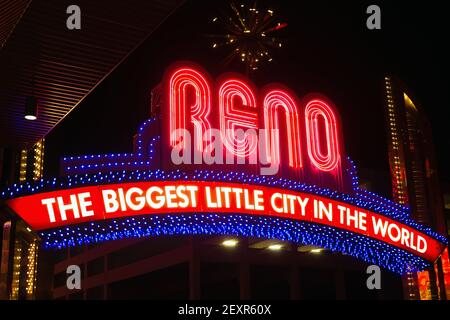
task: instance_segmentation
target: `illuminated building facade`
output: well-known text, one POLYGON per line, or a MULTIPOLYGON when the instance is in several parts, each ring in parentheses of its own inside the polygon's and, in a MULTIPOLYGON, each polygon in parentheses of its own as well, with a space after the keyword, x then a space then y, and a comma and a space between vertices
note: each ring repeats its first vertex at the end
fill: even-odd
MULTIPOLYGON (((219 118, 231 119, 258 129, 256 99, 263 101, 265 125, 277 124, 277 114, 268 112, 272 106, 268 101, 276 100, 272 107, 285 106, 285 126, 280 126, 284 135, 299 128, 298 115, 304 113, 303 143, 291 138, 275 152, 273 136, 267 139, 272 143, 271 161, 286 166, 275 176, 262 176, 245 167, 236 166, 218 171, 214 166, 206 168, 199 162, 193 170, 186 164, 179 169, 168 156, 176 145, 188 146, 167 133, 174 131, 173 125, 183 126, 191 116, 193 128, 204 128, 196 122, 208 123, 210 92, 209 76, 197 67, 185 67, 175 63, 176 68, 169 68, 161 86, 167 89, 159 109, 154 107, 150 113, 155 116, 143 122, 134 139, 133 153, 69 156, 61 160, 63 177, 41 180, 43 144, 39 143, 31 149, 32 154, 21 152, 17 168, 29 168, 32 183, 9 186, 2 193, 8 207, 24 219, 29 226, 22 227, 31 234, 31 229, 38 231, 42 247, 60 257, 54 266, 53 299, 177 298, 276 298, 287 299, 330 298, 402 298, 400 277, 388 272, 404 274, 409 288, 425 274, 430 292, 445 292, 443 271, 427 269, 428 263, 440 255, 445 238, 425 226, 435 225, 423 214, 415 218, 404 205, 411 199, 405 191, 407 173, 397 168, 395 195, 399 204, 372 193, 359 185, 355 165, 345 154, 336 111, 324 96, 308 96, 310 101, 298 100, 288 91, 281 91, 270 85, 261 95, 266 98, 253 96, 253 87, 248 80, 219 80, 219 118), (383 291, 368 291, 365 283, 367 265, 375 263, 383 267, 383 291), (79 265, 82 271, 82 289, 73 291, 66 286, 68 265, 79 265), (244 100, 244 106, 255 109, 251 120, 236 117, 232 94, 244 100), (219 194, 227 189, 240 189, 240 194, 226 206, 228 197, 219 194), (288 194, 302 206, 301 212, 289 209, 288 194), (172 79, 185 76, 179 86, 190 85, 189 90, 180 90, 172 79), (186 101, 196 107, 195 113, 186 107, 186 101), (216 195, 213 201, 209 192, 214 185, 216 195), (183 193, 188 187, 199 192, 183 193), (381 223, 389 231, 379 232, 381 223), (264 202, 269 206, 264 209, 260 204, 264 202), (302 181, 297 180, 299 170, 302 181)), ((4 282, 10 299, 34 298, 38 239, 23 243, 15 239, 12 245, 10 279, 4 282), (25 252, 27 273, 21 271, 25 252)), ((399 150, 398 134, 391 134, 395 166, 406 158, 399 150)), ((225 135, 223 147, 236 149, 234 137, 225 135)), ((386 83, 388 105, 393 105, 392 84, 386 83)), ((192 148, 205 152, 204 145, 193 143, 192 148)), ((7 241, 9 221, 5 221, 4 228, 7 241)), ((253 147, 251 141, 240 151, 253 147)), ((391 121, 392 128, 397 129, 397 121, 391 121)), ((413 297, 410 290, 407 297, 413 297)))
MULTIPOLYGON (((393 197, 397 202, 408 205, 411 209, 411 214, 414 219, 420 222, 434 227, 443 234, 447 233, 442 194, 435 161, 431 128, 429 123, 412 94, 400 80, 390 76, 385 76, 384 81, 388 145, 388 154, 391 172, 393 197)), ((404 278, 405 297, 413 300, 418 299, 428 300, 433 299, 447 299, 449 293, 448 289, 450 278, 448 271, 448 249, 435 263, 435 267, 419 273, 408 273, 404 278)))
MULTIPOLYGON (((253 237, 194 236, 171 237, 167 235, 150 240, 143 239, 122 240, 106 244, 82 245, 81 247, 62 250, 60 260, 55 266, 54 291, 54 299, 104 299, 127 298, 243 298, 289 298, 293 299, 306 298, 368 298, 367 291, 361 289, 363 271, 367 265, 356 261, 350 257, 315 246, 299 245, 284 241, 260 239, 253 237), (65 284, 67 266, 72 264, 81 265, 83 277, 82 290, 75 292, 68 290, 65 284), (154 290, 146 290, 150 286, 154 290)), ((82 172, 95 164, 82 156, 77 158, 65 158, 66 170, 82 172)), ((388 289, 381 294, 373 294, 371 298, 399 298, 403 295, 391 289, 399 285, 399 278, 390 278, 385 273, 388 289)), ((399 172, 395 192, 399 202, 408 203, 408 195, 403 187, 407 185, 399 168, 393 168, 399 172)), ((400 164, 404 156, 398 151, 399 139, 397 134, 392 134, 392 145, 395 153, 394 164, 400 164)), ((386 84, 388 103, 393 106, 392 84, 386 84)), ((409 289, 414 278, 417 273, 408 273, 406 277, 409 289)), ((440 273, 431 269, 417 274, 425 274, 429 276, 440 273)), ((118 162, 120 173, 120 156, 109 155, 118 162)), ((393 116, 391 123, 394 130, 398 126, 393 116)), ((412 298, 411 291, 407 292, 406 298, 412 298)), ((425 224, 431 224, 430 220, 421 220, 425 224)), ((427 284, 431 289, 433 285, 429 279, 427 284)), ((395 114, 392 107, 389 115, 395 114)), ((90 156, 96 162, 97 156, 90 156)), ((434 287, 440 283, 435 280, 434 287)))

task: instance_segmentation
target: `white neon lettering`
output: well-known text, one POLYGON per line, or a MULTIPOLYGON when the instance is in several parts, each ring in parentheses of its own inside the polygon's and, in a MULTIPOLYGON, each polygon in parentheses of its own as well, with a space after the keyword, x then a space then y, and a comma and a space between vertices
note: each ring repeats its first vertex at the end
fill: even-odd
POLYGON ((52 223, 56 221, 55 216, 53 205, 55 202, 56 201, 55 198, 50 198, 46 199, 42 199, 41 202, 42 204, 47 206, 47 210, 49 217, 51 223, 52 221, 52 223))

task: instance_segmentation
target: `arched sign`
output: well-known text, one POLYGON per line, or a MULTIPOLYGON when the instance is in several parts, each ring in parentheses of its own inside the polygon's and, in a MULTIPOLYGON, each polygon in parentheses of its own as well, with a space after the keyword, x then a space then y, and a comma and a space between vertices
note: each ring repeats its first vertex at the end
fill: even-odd
POLYGON ((1 193, 8 206, 42 236, 44 247, 55 248, 123 238, 177 234, 211 234, 249 236, 290 241, 300 244, 316 245, 351 255, 368 262, 377 264, 397 273, 422 270, 439 257, 446 243, 446 238, 412 220, 406 207, 359 188, 355 168, 350 159, 345 156, 340 120, 335 107, 326 97, 316 94, 299 99, 286 87, 276 84, 269 85, 258 92, 250 81, 236 74, 226 74, 215 82, 198 66, 178 63, 169 68, 162 83, 154 93, 153 107, 158 117, 145 121, 137 133, 134 153, 128 154, 90 155, 63 158, 62 163, 66 176, 37 182, 11 186, 1 193))

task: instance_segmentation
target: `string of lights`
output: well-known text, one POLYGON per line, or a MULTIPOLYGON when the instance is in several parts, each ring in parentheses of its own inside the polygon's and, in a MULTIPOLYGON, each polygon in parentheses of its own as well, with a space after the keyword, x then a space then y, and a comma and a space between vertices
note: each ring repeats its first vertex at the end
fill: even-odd
POLYGON ((407 193, 405 189, 404 175, 402 171, 399 146, 399 142, 398 138, 399 132, 396 122, 395 106, 394 101, 391 81, 390 77, 385 77, 386 101, 388 108, 388 114, 389 128, 391 142, 394 161, 391 165, 392 174, 394 178, 394 184, 393 188, 394 194, 394 198, 398 203, 402 204, 406 204, 408 200, 407 197, 407 193))
POLYGON ((41 232, 42 243, 45 248, 61 248, 128 238, 154 237, 164 235, 219 235, 253 237, 292 242, 296 244, 318 246, 336 252, 344 253, 363 260, 369 263, 376 264, 394 272, 401 274, 412 270, 417 271, 429 267, 429 262, 411 253, 389 245, 383 242, 332 227, 280 218, 231 214, 224 215, 191 213, 193 214, 160 215, 144 216, 95 222, 83 225, 73 225, 55 230, 41 232))
POLYGON ((155 161, 154 156, 161 138, 158 134, 147 141, 146 136, 148 136, 147 132, 153 130, 154 126, 158 124, 157 118, 150 118, 143 123, 138 130, 136 142, 136 153, 130 153, 107 154, 99 155, 87 155, 79 156, 63 157, 62 161, 62 165, 64 169, 68 174, 72 174, 81 171, 88 173, 95 173, 99 171, 99 169, 110 169, 114 167, 118 168, 139 169, 144 170, 152 167, 155 161))
POLYGON ((21 183, 26 181, 27 163, 27 150, 23 149, 25 150, 21 150, 20 157, 19 176, 19 180, 21 183))

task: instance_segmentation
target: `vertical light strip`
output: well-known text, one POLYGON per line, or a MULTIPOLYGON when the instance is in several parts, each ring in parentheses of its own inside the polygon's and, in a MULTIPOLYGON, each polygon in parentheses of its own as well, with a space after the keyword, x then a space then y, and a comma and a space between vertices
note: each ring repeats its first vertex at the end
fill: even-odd
POLYGON ((13 259, 13 269, 12 271, 13 273, 11 290, 10 299, 13 300, 17 300, 19 297, 19 292, 21 264, 21 257, 22 249, 21 244, 17 239, 15 242, 14 256, 13 259))
POLYGON ((37 260, 37 250, 36 241, 33 241, 30 245, 28 249, 28 257, 26 281, 26 289, 27 297, 28 299, 32 299, 35 291, 36 283, 37 260))
POLYGON ((392 145, 393 155, 393 159, 390 159, 393 172, 393 193, 394 198, 398 203, 403 204, 407 204, 407 195, 403 181, 402 172, 402 164, 400 160, 399 139, 400 132, 398 126, 396 122, 395 107, 392 90, 392 85, 390 77, 385 77, 386 98, 388 114, 388 128, 391 141, 392 145))
POLYGON ((22 151, 21 149, 20 159, 19 176, 19 180, 20 182, 24 182, 26 181, 27 163, 27 150, 23 149, 22 151))
MULTIPOLYGON (((401 160, 400 155, 400 149, 399 145, 400 141, 400 132, 396 117, 395 105, 393 95, 392 82, 390 77, 386 76, 385 79, 385 88, 388 122, 388 131, 392 147, 392 155, 389 160, 390 162, 392 173, 393 195, 395 201, 401 204, 407 204, 408 200, 406 187, 403 176, 404 164, 401 160)), ((420 299, 420 296, 417 296, 417 281, 414 273, 410 272, 407 272, 404 279, 406 283, 408 293, 406 298, 412 300, 420 299)))

